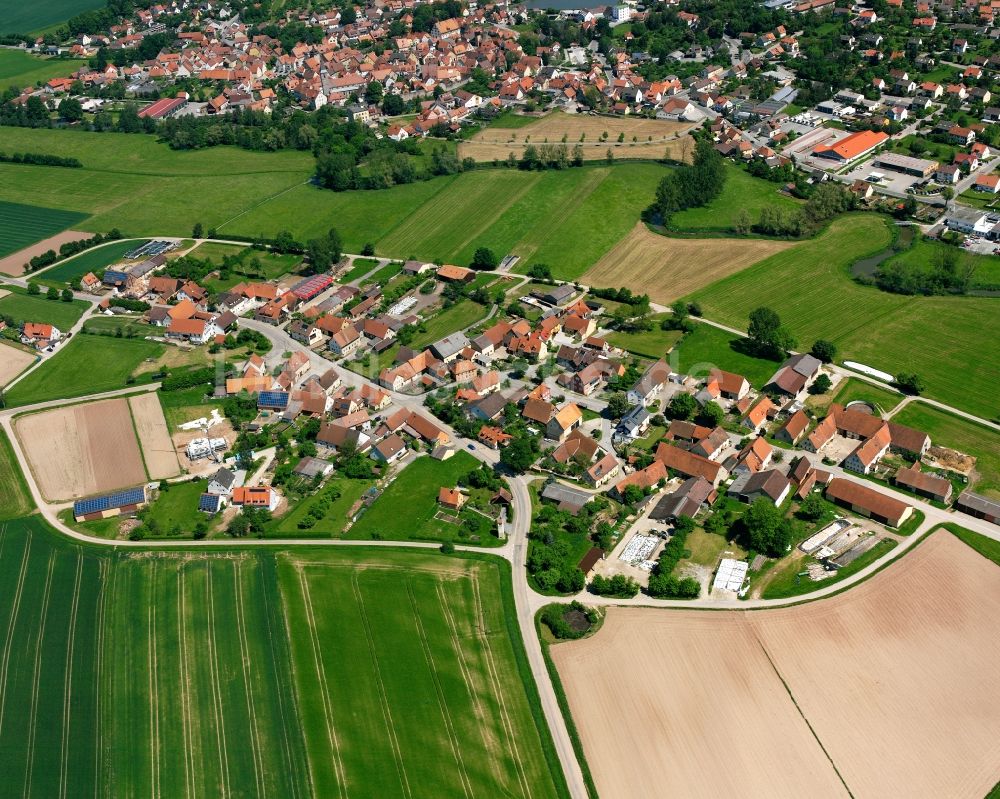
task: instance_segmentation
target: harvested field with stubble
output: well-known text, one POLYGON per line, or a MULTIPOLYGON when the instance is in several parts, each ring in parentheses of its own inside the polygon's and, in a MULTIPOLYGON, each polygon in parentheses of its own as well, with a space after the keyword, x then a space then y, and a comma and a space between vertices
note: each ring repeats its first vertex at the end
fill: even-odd
POLYGON ((997 566, 947 532, 939 531, 878 575, 838 596, 787 609, 715 612, 612 608, 599 635, 582 641, 556 645, 552 650, 597 788, 603 799, 648 795, 847 796, 865 799, 885 797, 980 799, 1000 780, 1000 692, 994 690, 1000 645, 995 622, 1000 613, 1000 575, 997 566))
MULTIPOLYGON (((5 343, 0 343, 0 387, 5 386, 34 362, 36 356, 26 351, 5 343)), ((0 297, 7 292, 0 291, 0 297)))
POLYGON ((128 400, 149 478, 153 480, 163 479, 175 476, 180 470, 177 455, 167 428, 163 411, 156 393, 151 392, 131 397, 128 400))
POLYGON ((606 117, 583 114, 567 114, 558 110, 525 126, 514 128, 488 127, 469 140, 459 143, 458 153, 461 158, 470 157, 478 161, 505 160, 512 152, 520 159, 527 144, 562 143, 565 135, 565 143, 570 150, 579 143, 582 148, 585 160, 604 160, 610 147, 616 159, 661 159, 666 155, 675 160, 689 160, 693 150, 693 143, 686 133, 696 127, 692 124, 630 117, 606 117), (624 142, 617 141, 620 134, 625 136, 624 142), (604 142, 600 140, 605 132, 608 136, 604 142))
POLYGON ((68 500, 144 483, 146 475, 127 400, 122 398, 64 407, 26 415, 15 420, 15 430, 32 472, 44 497, 49 501, 68 500))
POLYGON ((716 238, 694 239, 667 237, 652 232, 640 221, 631 232, 582 276, 581 282, 598 287, 628 287, 639 293, 647 293, 654 302, 665 304, 707 286, 792 246, 791 242, 756 239, 732 239, 716 238))

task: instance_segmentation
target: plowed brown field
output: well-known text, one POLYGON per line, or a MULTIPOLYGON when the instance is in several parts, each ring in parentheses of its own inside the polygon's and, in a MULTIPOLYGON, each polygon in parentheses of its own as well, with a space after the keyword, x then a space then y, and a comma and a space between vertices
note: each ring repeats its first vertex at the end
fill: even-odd
POLYGON ((24 416, 15 421, 15 430, 43 495, 48 501, 68 500, 145 483, 146 475, 126 399, 114 399, 60 408, 24 416))
POLYGON ((155 392, 130 397, 129 402, 133 418, 149 476, 153 480, 162 479, 174 476, 180 472, 176 451, 167 429, 162 408, 155 392))
POLYGON ((611 608, 602 630, 592 639, 556 645, 552 650, 600 797, 675 796, 837 797, 932 799, 943 797, 981 799, 1000 780, 1000 692, 996 689, 1000 647, 1000 569, 943 530, 869 581, 835 597, 787 609, 754 611, 710 612, 611 608))
POLYGON ((601 258, 581 279, 583 283, 599 287, 628 287, 635 291, 648 294, 654 302, 666 304, 794 245, 790 242, 755 239, 685 239, 663 236, 652 232, 640 221, 627 236, 601 258))
MULTIPOLYGON (((4 343, 0 343, 0 387, 4 386, 34 362, 36 356, 18 348, 4 343)), ((0 291, 0 296, 8 292, 0 291)))

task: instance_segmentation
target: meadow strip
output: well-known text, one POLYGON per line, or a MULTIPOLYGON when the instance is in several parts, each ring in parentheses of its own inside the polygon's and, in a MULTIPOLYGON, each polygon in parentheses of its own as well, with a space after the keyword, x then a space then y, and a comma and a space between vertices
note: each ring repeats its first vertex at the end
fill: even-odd
POLYGON ((229 786, 229 765, 221 689, 219 682, 217 653, 216 649, 215 628, 214 594, 212 588, 212 576, 213 570, 210 562, 205 569, 207 602, 206 650, 210 679, 210 685, 216 722, 216 737, 219 750, 220 776, 221 784, 220 789, 222 796, 228 796, 230 791, 229 786))
POLYGON ((72 603, 70 613, 70 620, 67 641, 67 649, 63 689, 63 716, 62 733, 60 745, 60 769, 59 792, 60 799, 66 799, 68 784, 67 778, 73 689, 73 661, 83 567, 83 560, 82 555, 78 550, 77 557, 77 565, 72 594, 72 603))
POLYGON ((485 654, 488 667, 488 674, 496 696, 498 700, 503 723, 519 780, 525 799, 531 796, 531 790, 528 783, 517 745, 517 740, 508 710, 504 691, 502 690, 485 620, 478 579, 472 577, 472 583, 478 634, 485 654))
POLYGON ((29 793, 34 762, 39 699, 40 677, 42 665, 42 654, 50 600, 56 555, 53 550, 49 556, 41 606, 39 610, 39 627, 35 645, 31 693, 31 708, 30 712, 27 737, 28 745, 24 779, 24 793, 26 797, 29 793))
POLYGON ((395 757, 397 770, 403 792, 407 796, 412 796, 406 772, 403 764, 401 751, 386 693, 385 685, 382 677, 380 665, 377 657, 370 624, 368 620, 357 576, 357 571, 353 570, 351 576, 352 589, 356 600, 363 625, 373 668, 373 673, 378 690, 382 711, 386 724, 389 740, 395 757))
POLYGON ((240 571, 241 561, 237 559, 233 565, 235 607, 237 628, 240 650, 240 661, 249 722, 249 738, 254 767, 254 778, 258 796, 266 796, 263 759, 260 749, 258 722, 254 709, 253 694, 249 670, 250 658, 243 604, 243 591, 240 571))
POLYGON ((7 688, 8 670, 14 639, 14 632, 24 587, 28 564, 30 559, 31 535, 29 534, 23 551, 21 564, 14 597, 12 602, 0 665, 0 735, 2 733, 8 693, 7 688))
POLYGON ((333 708, 322 665, 323 660, 318 636, 310 591, 304 568, 300 566, 296 566, 305 611, 317 681, 319 685, 325 713, 327 735, 333 757, 335 771, 341 796, 347 796, 347 782, 334 721, 333 708))
POLYGON ((417 630, 420 643, 423 650, 426 664, 432 676, 440 710, 445 724, 448 737, 454 755, 458 764, 460 777, 463 789, 466 796, 471 798, 473 791, 461 751, 461 747, 435 665, 425 629, 418 610, 413 592, 411 580, 407 579, 406 584, 411 609, 417 630))

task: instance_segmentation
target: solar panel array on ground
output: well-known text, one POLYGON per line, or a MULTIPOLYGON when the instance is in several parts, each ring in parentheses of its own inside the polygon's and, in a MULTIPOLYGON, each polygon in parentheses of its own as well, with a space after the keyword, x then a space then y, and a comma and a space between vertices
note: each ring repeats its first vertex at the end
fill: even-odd
POLYGON ((107 495, 75 501, 73 511, 76 517, 131 505, 137 505, 145 502, 145 487, 136 487, 107 495))
POLYGON ((199 504, 199 510, 204 512, 213 513, 218 512, 221 498, 217 495, 206 493, 200 495, 199 504))
POLYGON ((125 258, 130 259, 136 259, 142 257, 152 257, 163 253, 169 250, 174 246, 172 242, 155 241, 148 241, 125 254, 125 258))
POLYGON ((289 399, 289 395, 287 392, 265 391, 258 394, 258 407, 272 409, 286 409, 289 399))
POLYGON ((290 291, 301 300, 308 300, 314 298, 334 283, 333 279, 328 275, 323 274, 309 277, 298 282, 290 291))

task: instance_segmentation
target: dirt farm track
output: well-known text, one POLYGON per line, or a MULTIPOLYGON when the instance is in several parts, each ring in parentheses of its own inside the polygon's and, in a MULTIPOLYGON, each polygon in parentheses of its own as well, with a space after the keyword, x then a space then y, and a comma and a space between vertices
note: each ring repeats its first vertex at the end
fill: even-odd
POLYGON ((833 598, 779 610, 707 612, 612 607, 601 631, 593 638, 555 645, 552 651, 601 799, 664 796, 705 797, 731 796, 982 799, 1000 779, 1000 691, 996 690, 1000 649, 1000 569, 947 532, 939 531, 875 577, 833 598))
POLYGON ((127 400, 122 398, 57 408, 26 415, 15 420, 15 431, 25 451, 31 469, 45 498, 50 501, 67 500, 144 483, 147 479, 127 400))
POLYGON ((669 237, 653 233, 640 221, 629 234, 602 257, 580 280, 589 285, 604 287, 624 286, 640 293, 647 293, 654 302, 666 304, 728 276, 791 246, 790 242, 747 239, 737 241, 721 238, 687 239, 669 237))

